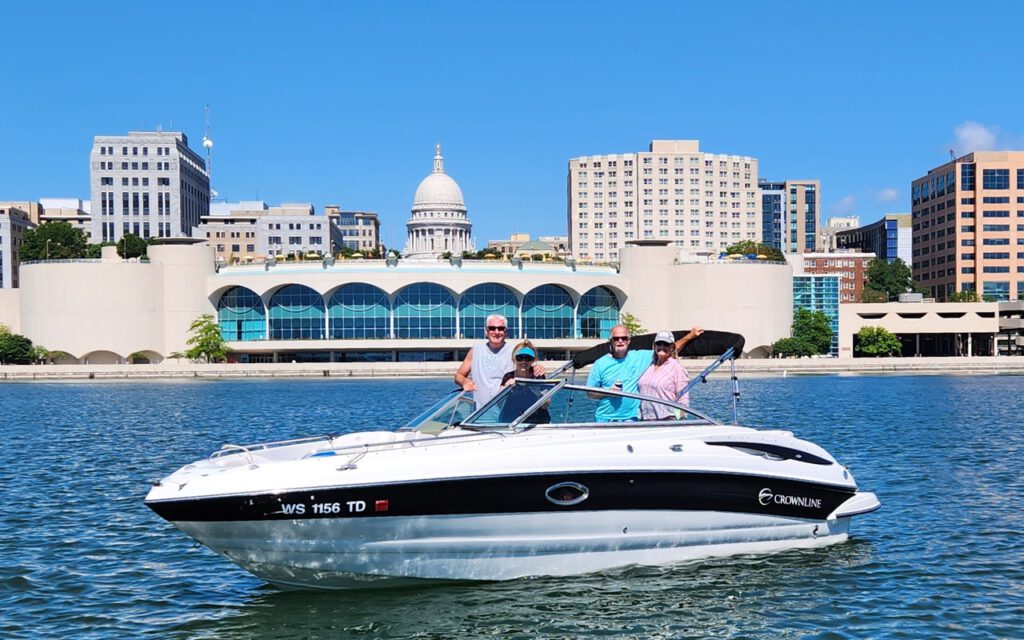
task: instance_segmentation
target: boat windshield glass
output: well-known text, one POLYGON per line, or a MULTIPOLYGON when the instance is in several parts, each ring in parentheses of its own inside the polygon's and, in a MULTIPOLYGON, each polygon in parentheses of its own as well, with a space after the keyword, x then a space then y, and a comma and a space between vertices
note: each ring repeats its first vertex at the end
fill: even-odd
POLYGON ((475 410, 472 394, 456 389, 446 395, 437 402, 401 428, 401 430, 414 430, 423 433, 436 434, 462 421, 475 410))
MULTIPOLYGON (((640 396, 609 390, 594 389, 575 385, 561 384, 556 381, 538 381, 528 380, 518 382, 515 386, 505 389, 479 412, 463 421, 462 426, 488 428, 509 426, 517 421, 521 425, 576 425, 596 423, 596 413, 599 405, 604 399, 616 403, 635 404, 639 416, 640 396)), ((703 414, 669 401, 649 398, 642 400, 654 404, 663 409, 658 412, 666 417, 656 422, 696 424, 714 424, 714 420, 703 414)), ((616 425, 631 424, 652 424, 656 421, 641 422, 639 418, 616 425)))

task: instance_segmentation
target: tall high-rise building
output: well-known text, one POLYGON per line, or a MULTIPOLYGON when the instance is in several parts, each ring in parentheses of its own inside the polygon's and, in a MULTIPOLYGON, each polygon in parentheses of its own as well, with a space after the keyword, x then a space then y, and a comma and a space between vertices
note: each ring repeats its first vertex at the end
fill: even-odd
POLYGON ((568 194, 567 215, 570 252, 582 261, 607 262, 618 260, 619 250, 632 240, 667 240, 691 253, 718 253, 738 241, 761 241, 760 206, 757 200, 758 161, 753 157, 700 152, 698 140, 653 140, 646 152, 586 156, 569 159, 567 189, 568 194))
POLYGON ((997 300, 1024 299, 1024 151, 988 151, 970 153, 929 170, 926 175, 912 181, 912 266, 914 279, 931 290, 931 295, 938 300, 947 300, 954 292, 975 291, 980 297, 997 300))
POLYGON ((887 214, 877 222, 865 226, 840 230, 833 234, 837 248, 864 251, 874 253, 878 258, 891 262, 898 258, 909 266, 912 262, 911 214, 887 214))
POLYGON ((189 148, 187 137, 181 132, 144 132, 134 131, 125 136, 96 136, 90 156, 91 207, 94 242, 114 242, 127 232, 142 237, 189 237, 209 212, 210 196, 209 174, 203 159, 189 148))
POLYGON ((445 173, 440 145, 436 145, 433 172, 422 180, 415 194, 410 218, 407 223, 407 242, 403 255, 408 258, 436 258, 447 252, 457 255, 474 249, 471 235, 472 225, 469 219, 461 190, 456 182, 445 173))
POLYGON ((0 288, 18 288, 20 284, 19 279, 19 272, 20 262, 19 253, 25 231, 37 227, 31 220, 28 212, 18 206, 11 206, 7 203, 0 203, 0 288))
POLYGON ((761 200, 761 221, 763 242, 785 253, 799 253, 822 250, 817 239, 819 223, 820 203, 820 183, 816 180, 787 180, 783 182, 775 182, 762 179, 757 182, 761 200))

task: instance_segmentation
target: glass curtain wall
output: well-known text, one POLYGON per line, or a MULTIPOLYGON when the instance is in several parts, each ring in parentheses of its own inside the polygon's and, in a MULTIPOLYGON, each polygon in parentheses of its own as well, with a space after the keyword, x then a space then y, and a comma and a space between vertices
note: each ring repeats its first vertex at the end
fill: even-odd
POLYGON ((447 289, 432 283, 416 283, 405 287, 398 292, 395 299, 394 316, 396 338, 454 338, 456 334, 456 308, 454 298, 447 289))
POLYGON ((217 315, 222 337, 225 341, 262 340, 266 339, 266 314, 262 300, 258 294, 245 287, 235 287, 226 291, 221 297, 217 305, 217 315))
POLYGON ((600 286, 587 291, 581 298, 578 311, 579 333, 580 338, 608 338, 612 327, 619 323, 620 310, 617 298, 610 289, 600 286))
POLYGON ((523 336, 531 339, 568 338, 574 337, 574 307, 570 294, 559 286, 549 284, 538 287, 530 291, 525 297, 522 310, 523 326, 523 336))
POLYGON ((293 284, 282 288, 272 296, 270 303, 270 338, 280 340, 305 339, 325 339, 325 305, 321 295, 309 287, 293 284))
POLYGON ((486 318, 494 313, 506 316, 508 329, 507 338, 518 339, 519 335, 518 303, 515 293, 503 285, 492 283, 486 283, 472 287, 462 294, 459 304, 460 338, 486 339, 485 328, 486 318))
POLYGON ((330 298, 328 307, 329 329, 329 337, 333 339, 384 339, 390 337, 390 322, 391 306, 386 293, 377 287, 363 283, 355 283, 345 285, 336 290, 330 298))

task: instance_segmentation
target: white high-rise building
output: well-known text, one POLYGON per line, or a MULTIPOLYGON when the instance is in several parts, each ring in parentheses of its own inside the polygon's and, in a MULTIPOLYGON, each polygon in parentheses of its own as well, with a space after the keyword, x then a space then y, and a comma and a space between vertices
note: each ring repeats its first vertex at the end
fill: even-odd
POLYGON ((700 152, 698 140, 653 140, 647 152, 587 156, 570 159, 568 170, 568 226, 570 249, 576 259, 597 262, 616 261, 621 248, 628 242, 638 240, 667 240, 690 253, 716 253, 737 242, 748 240, 759 242, 761 238, 760 209, 758 198, 758 161, 753 157, 700 152))
POLYGON ((464 251, 474 251, 474 246, 471 237, 472 224, 468 218, 462 192, 457 183, 445 173, 440 145, 437 145, 432 174, 423 179, 416 191, 410 217, 407 223, 408 238, 403 254, 406 258, 437 258, 447 251, 459 256, 464 251))
POLYGON ((134 131, 125 136, 96 136, 90 156, 91 208, 93 229, 92 242, 117 242, 126 232, 142 237, 189 237, 209 212, 210 196, 209 175, 204 160, 189 148, 186 135, 179 132, 142 132, 134 131))

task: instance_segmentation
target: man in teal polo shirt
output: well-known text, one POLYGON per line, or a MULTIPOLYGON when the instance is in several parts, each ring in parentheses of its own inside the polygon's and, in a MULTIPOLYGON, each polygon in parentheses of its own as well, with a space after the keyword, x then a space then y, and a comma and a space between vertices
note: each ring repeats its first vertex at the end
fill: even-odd
MULTIPOLYGON (((610 353, 599 358, 593 365, 587 379, 587 387, 615 389, 631 393, 638 393, 638 385, 640 377, 653 361, 653 352, 649 350, 629 350, 630 336, 627 327, 620 324, 612 328, 610 338, 610 353)), ((595 420, 599 422, 622 421, 636 419, 639 415, 639 407, 640 403, 638 399, 592 393, 591 398, 600 399, 595 414, 595 420)), ((675 342, 677 354, 686 343, 703 333, 699 327, 694 327, 690 332, 675 342)))

